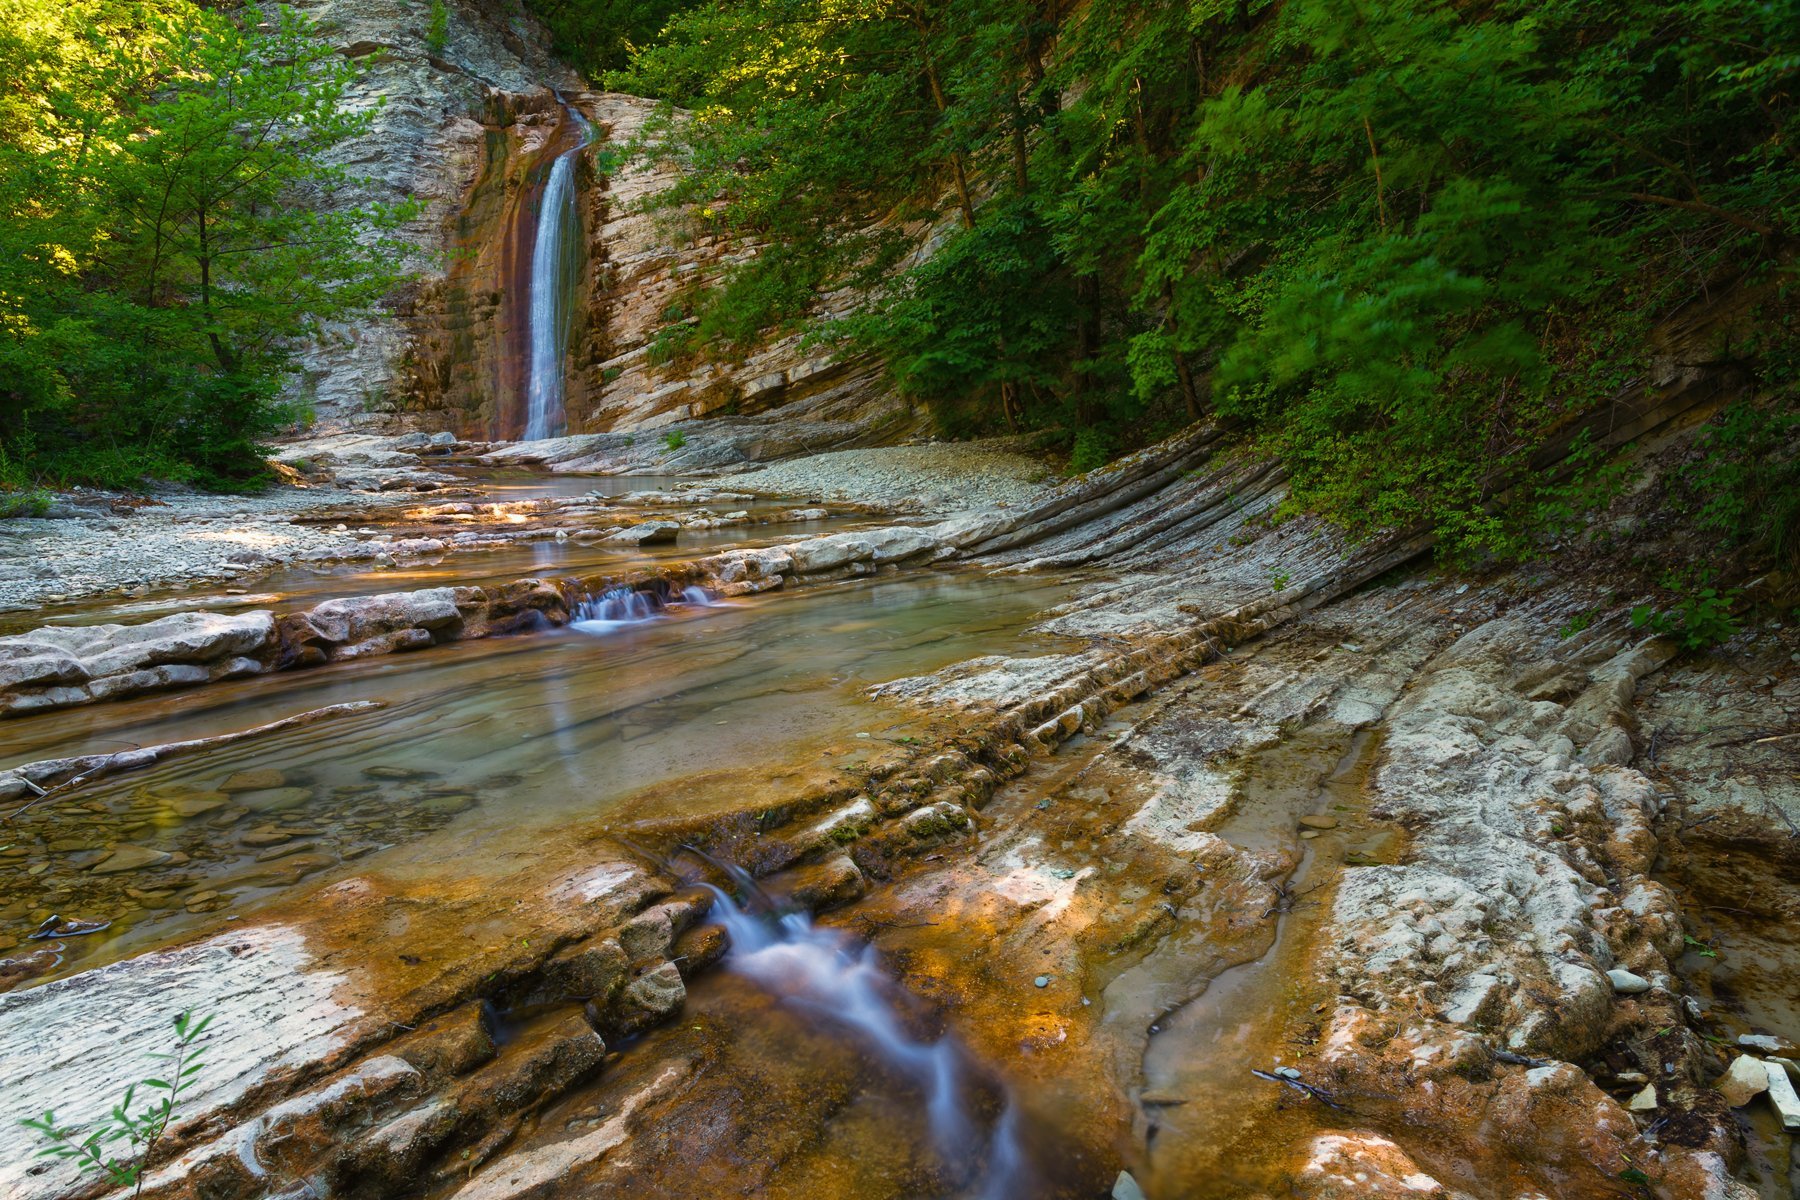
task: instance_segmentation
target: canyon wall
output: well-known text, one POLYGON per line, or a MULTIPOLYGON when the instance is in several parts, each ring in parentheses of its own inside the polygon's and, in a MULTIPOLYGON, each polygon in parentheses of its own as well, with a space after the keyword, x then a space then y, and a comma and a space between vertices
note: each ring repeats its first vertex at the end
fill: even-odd
MULTIPOLYGON (((303 7, 344 55, 365 64, 354 103, 377 109, 372 131, 341 149, 337 162, 390 203, 417 196, 423 207, 401 232, 417 249, 408 265, 415 273, 380 314, 333 326, 302 352, 297 388, 319 430, 450 431, 471 439, 516 439, 523 434, 527 384, 527 300, 538 205, 551 164, 579 135, 562 102, 577 108, 594 126, 594 146, 577 171, 577 191, 584 233, 566 375, 567 430, 571 433, 631 432, 712 415, 746 415, 771 412, 868 430, 901 405, 883 385, 878 364, 810 351, 792 334, 728 361, 654 362, 652 345, 682 287, 755 250, 693 235, 678 219, 642 211, 641 202, 678 178, 672 163, 631 163, 608 178, 595 170, 603 147, 621 151, 642 133, 656 106, 645 98, 594 92, 550 54, 545 32, 519 8, 452 2, 443 45, 429 45, 429 0, 319 0, 303 7)), ((843 311, 856 297, 842 294, 821 298, 822 311, 843 311)))

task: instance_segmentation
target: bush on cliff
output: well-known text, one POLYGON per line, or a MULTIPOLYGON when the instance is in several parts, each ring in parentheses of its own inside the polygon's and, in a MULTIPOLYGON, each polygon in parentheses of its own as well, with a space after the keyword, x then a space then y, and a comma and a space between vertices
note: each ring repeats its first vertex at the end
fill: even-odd
POLYGON ((689 174, 662 202, 688 204, 707 229, 764 247, 684 301, 718 350, 805 320, 821 288, 861 281, 874 304, 815 332, 883 353, 897 385, 960 422, 1102 431, 1121 450, 1210 411, 1237 419, 1288 461, 1298 501, 1363 529, 1429 520, 1462 549, 1515 551, 1542 497, 1490 512, 1544 442, 1648 372, 1653 324, 1728 287, 1757 297, 1756 340, 1682 350, 1729 357, 1792 404, 1794 241, 1800 222, 1800 0, 1176 0, 934 0, 847 7, 832 0, 715 0, 681 11, 610 85, 663 97, 693 115, 665 125, 655 151, 681 156, 689 174))

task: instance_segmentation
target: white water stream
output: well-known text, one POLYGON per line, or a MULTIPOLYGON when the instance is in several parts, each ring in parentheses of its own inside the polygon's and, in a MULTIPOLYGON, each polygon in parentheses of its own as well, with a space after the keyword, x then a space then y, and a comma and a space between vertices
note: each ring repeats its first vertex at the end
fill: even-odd
MULTIPOLYGON (((721 889, 704 884, 714 897, 713 915, 727 930, 731 948, 724 965, 796 1009, 839 1026, 862 1041, 878 1057, 912 1078, 925 1104, 926 1125, 936 1152, 953 1175, 964 1175, 980 1200, 1006 1200, 1034 1193, 1019 1138, 1017 1105, 1007 1098, 991 1128, 984 1131, 964 1096, 975 1069, 958 1043, 948 1035, 927 1042, 908 1030, 892 996, 896 986, 870 946, 857 944, 847 933, 815 925, 804 911, 766 918, 749 912, 721 889)), ((746 874, 727 868, 754 895, 756 886, 746 874)))
POLYGON ((564 111, 581 132, 580 144, 556 157, 541 197, 529 286, 529 366, 526 441, 562 435, 566 425, 564 406, 564 374, 572 312, 573 276, 579 265, 581 226, 574 183, 574 167, 592 137, 591 125, 575 110, 565 104, 564 111))

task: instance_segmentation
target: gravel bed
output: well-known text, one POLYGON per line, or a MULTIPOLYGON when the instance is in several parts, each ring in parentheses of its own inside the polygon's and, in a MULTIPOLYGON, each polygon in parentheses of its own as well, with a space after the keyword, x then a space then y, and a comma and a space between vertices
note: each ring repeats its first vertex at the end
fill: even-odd
POLYGON ((1016 438, 959 443, 944 442, 836 451, 793 460, 728 477, 732 489, 803 499, 876 504, 914 512, 955 513, 1000 507, 1014 507, 1033 501, 1055 486, 1059 477, 1043 459, 1025 452, 1016 438))
POLYGON ((157 493, 156 503, 137 507, 121 503, 125 497, 95 492, 63 493, 45 517, 0 520, 0 612, 14 612, 105 592, 155 588, 177 583, 223 583, 281 562, 354 553, 360 544, 356 537, 325 528, 290 523, 295 514, 321 506, 392 505, 403 499, 324 487, 305 489, 280 487, 257 496, 226 496, 173 492, 157 493))

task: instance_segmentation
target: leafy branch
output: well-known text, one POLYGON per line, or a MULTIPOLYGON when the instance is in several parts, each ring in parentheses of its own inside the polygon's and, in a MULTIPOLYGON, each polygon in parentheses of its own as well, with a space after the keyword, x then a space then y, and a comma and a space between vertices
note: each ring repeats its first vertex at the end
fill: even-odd
POLYGON ((26 1118, 20 1123, 50 1142, 38 1151, 38 1156, 74 1161, 81 1170, 103 1174, 114 1187, 131 1187, 134 1198, 142 1193, 145 1176, 157 1148, 173 1120, 183 1096, 203 1066, 204 1035, 214 1016, 210 1014, 196 1019, 190 1009, 173 1018, 176 1041, 173 1051, 154 1053, 152 1057, 168 1064, 160 1077, 149 1077, 130 1085, 105 1119, 87 1124, 60 1124, 53 1110, 46 1110, 41 1118, 26 1118), (156 1096, 137 1111, 132 1109, 141 1089, 156 1096), (125 1141, 130 1145, 130 1154, 117 1156, 108 1148, 125 1141))

